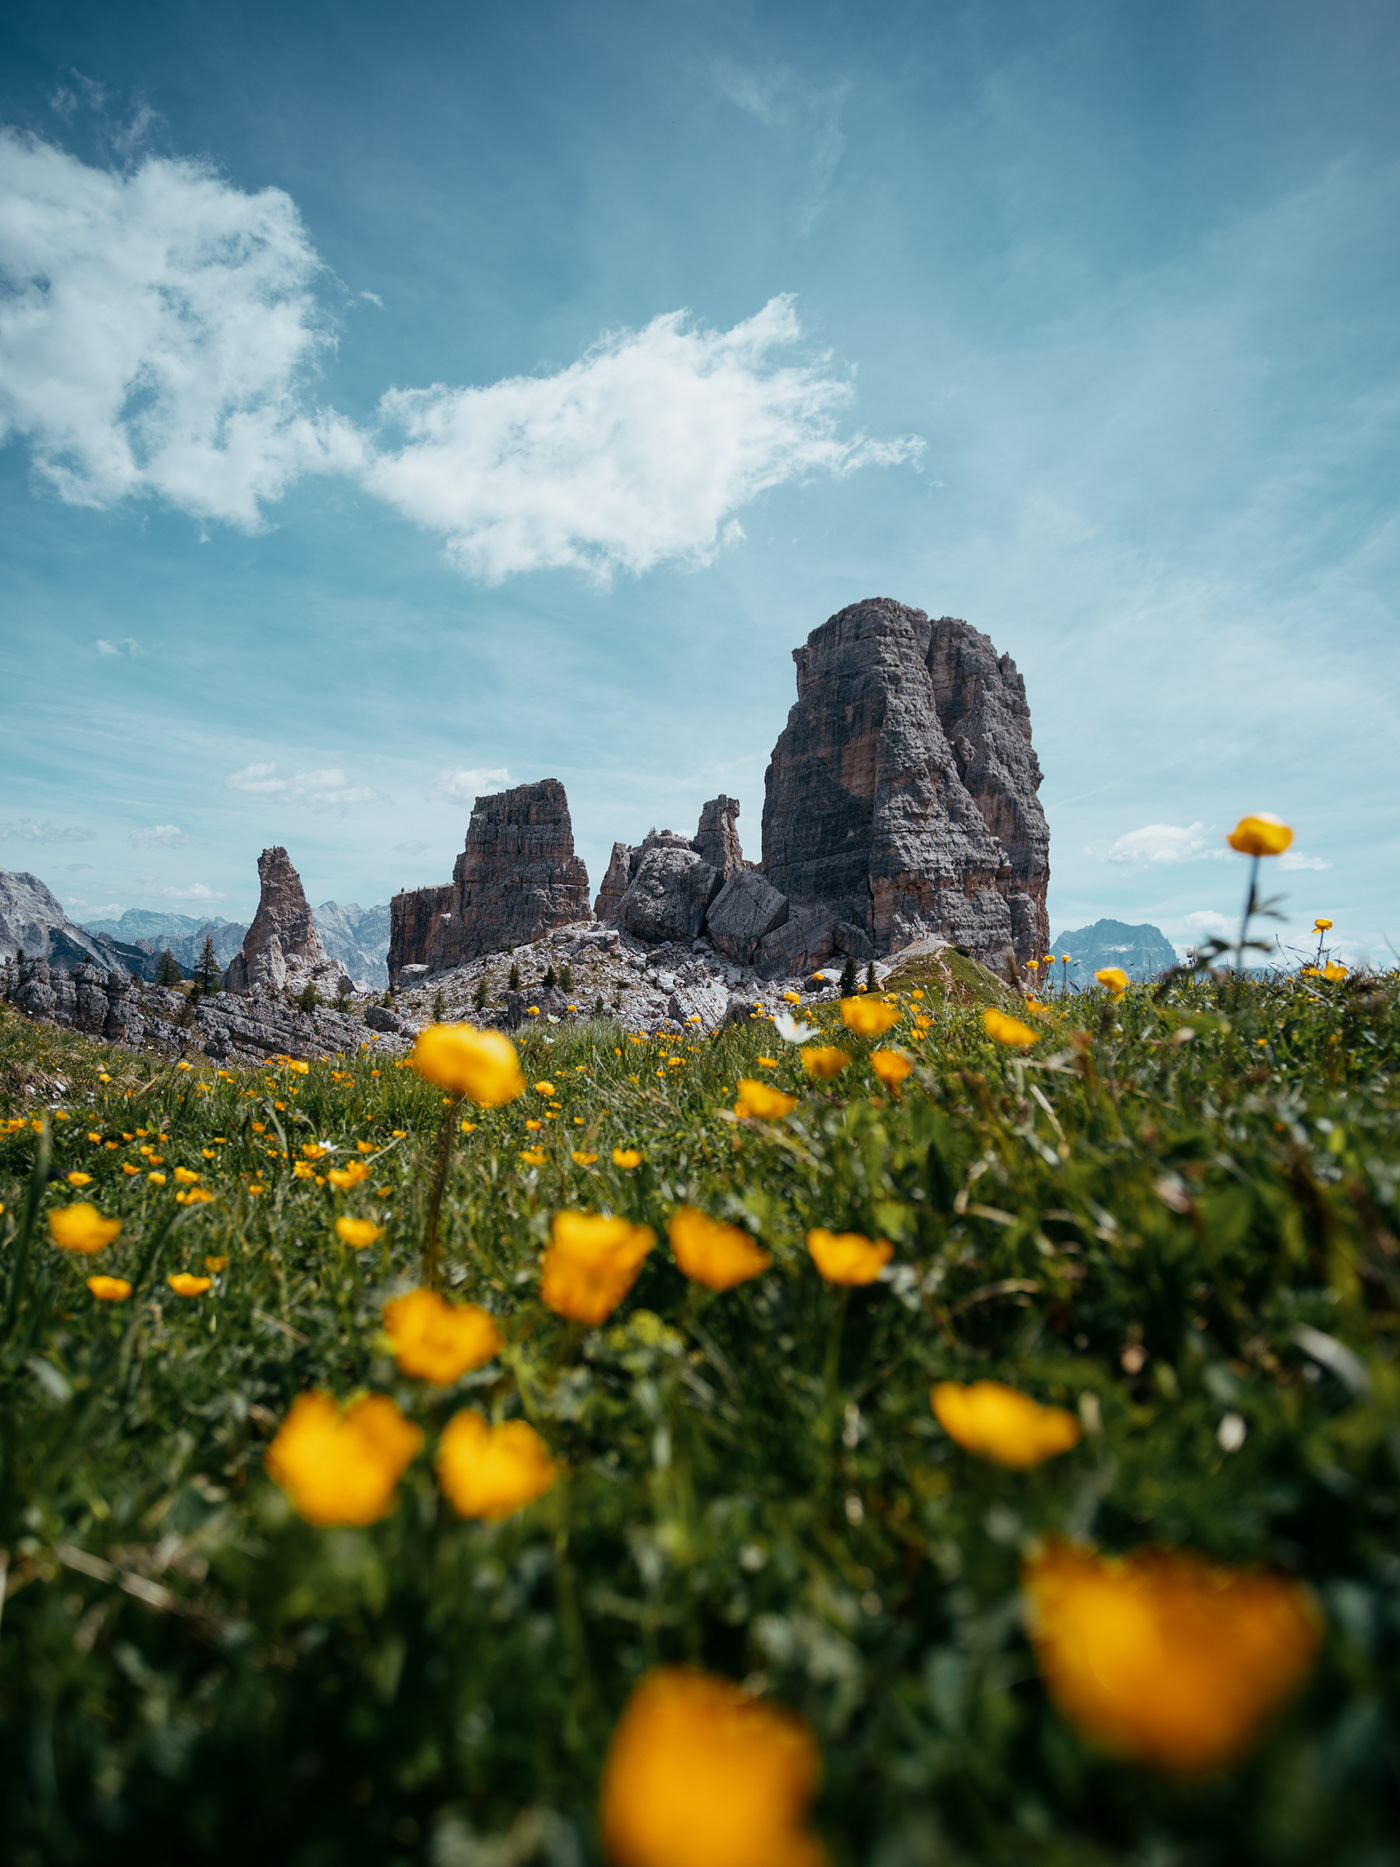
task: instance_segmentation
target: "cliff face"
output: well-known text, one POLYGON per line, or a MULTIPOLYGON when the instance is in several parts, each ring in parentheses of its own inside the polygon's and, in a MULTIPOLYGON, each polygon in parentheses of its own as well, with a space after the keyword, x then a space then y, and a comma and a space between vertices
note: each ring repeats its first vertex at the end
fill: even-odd
POLYGON ((531 942, 553 927, 589 917, 588 884, 585 865, 575 854, 565 787, 558 780, 549 779, 476 799, 463 852, 456 861, 451 884, 397 895, 391 904, 389 970, 392 977, 406 964, 424 964, 437 972, 483 953, 531 942))
POLYGON ((334 998, 340 989, 343 968, 329 958, 320 939, 299 875, 282 846, 265 849, 258 859, 260 898, 258 909, 241 947, 224 974, 223 989, 233 993, 297 989, 311 983, 322 997, 334 998))
POLYGON ((1036 795, 1041 775, 1033 752, 1023 686, 1010 657, 998 658, 988 639, 955 618, 938 620, 888 599, 871 599, 838 612, 796 651, 798 697, 766 771, 762 867, 768 882, 798 906, 823 910, 831 921, 862 931, 883 951, 938 933, 982 956, 1012 944, 1023 959, 1045 951, 1048 832, 1036 795))

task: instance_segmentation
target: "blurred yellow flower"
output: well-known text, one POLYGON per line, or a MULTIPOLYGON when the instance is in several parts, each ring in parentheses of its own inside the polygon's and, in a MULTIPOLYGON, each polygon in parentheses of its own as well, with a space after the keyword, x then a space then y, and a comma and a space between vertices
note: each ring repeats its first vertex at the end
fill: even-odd
POLYGON ((547 1080, 540 1080, 533 1085, 536 1092, 549 1097, 555 1096, 556 1092, 555 1085, 547 1080))
POLYGON ((178 1072, 189 1072, 192 1068, 191 1064, 182 1060, 175 1065, 178 1072))
POLYGON ((138 1176, 140 1172, 139 1168, 133 1164, 128 1162, 121 1163, 121 1171, 124 1175, 131 1176, 138 1176))
MULTIPOLYGON (((342 1215, 335 1222, 335 1231, 344 1243, 355 1249, 364 1249, 371 1245, 381 1236, 383 1228, 369 1220, 342 1215)), ((262 1189, 250 1188, 250 1192, 262 1189)))
POLYGON ((285 1066, 293 1073, 302 1076, 308 1075, 310 1066, 306 1062, 288 1058, 285 1066))
POLYGON ((656 1243, 652 1228, 633 1224, 628 1219, 567 1210, 553 1215, 550 1243, 542 1257, 541 1297, 548 1308, 573 1320, 595 1325, 605 1320, 632 1287, 645 1257, 656 1243))
POLYGON ((1288 849, 1293 839, 1293 830, 1270 812, 1244 816, 1226 838, 1229 845, 1238 852, 1257 857, 1280 855, 1288 849))
POLYGON ((352 1160, 343 1168, 329 1168, 326 1177, 330 1184, 340 1190, 347 1190, 363 1183, 370 1177, 370 1168, 364 1161, 352 1160))
POLYGON ((197 1185, 178 1192, 175 1197, 178 1204, 186 1206, 196 1204, 212 1202, 215 1194, 197 1185))
POLYGON ((308 1160, 317 1161, 326 1155, 329 1150, 318 1142, 302 1143, 301 1153, 308 1160))
POLYGON ((784 1116, 797 1106, 797 1098, 786 1094, 757 1079, 740 1078, 738 1085, 739 1100, 735 1104, 734 1113, 741 1118, 750 1117, 765 1120, 775 1120, 784 1116))
POLYGON ((293 1173, 295 1178, 302 1179, 309 1179, 314 1178, 314 1169, 310 1162, 298 1161, 293 1164, 293 1173))
POLYGON ((130 1297, 132 1289, 131 1283, 125 1279, 113 1276, 95 1275, 86 1280, 87 1286, 93 1296, 100 1301, 121 1301, 130 1297))
POLYGON ((102 1250, 117 1238, 121 1230, 121 1220, 104 1218, 95 1206, 87 1202, 77 1202, 48 1212, 48 1223, 53 1242, 61 1249, 84 1255, 92 1255, 102 1250))
POLYGON ((547 1157, 544 1148, 522 1150, 519 1155, 520 1161, 529 1166, 542 1166, 545 1162, 547 1157))
POLYGON ((801 993, 790 990, 782 994, 784 1001, 790 1004, 797 1004, 801 1002, 801 993))
POLYGON ((525 1084, 513 1043, 500 1032, 475 1028, 467 1024, 433 1024, 418 1035, 410 1062, 423 1079, 466 1097, 481 1107, 505 1105, 525 1092, 525 1084))
POLYGON ((531 1118, 527 1118, 525 1125, 528 1131, 538 1131, 542 1129, 543 1125, 542 1120, 531 1118))
POLYGON ((540 1013, 539 1008, 535 1006, 527 1007, 528 1015, 539 1017, 540 1013))
POLYGON ((204 1267, 207 1272, 215 1275, 223 1271, 227 1266, 229 1260, 226 1255, 211 1255, 204 1258, 204 1267))
POLYGON ((476 1409, 464 1409, 455 1414, 443 1431, 434 1465, 443 1491, 459 1516, 498 1521, 518 1511, 549 1491, 558 1472, 542 1439, 526 1421, 516 1419, 492 1426, 476 1409))
POLYGON ((759 1066, 768 1069, 774 1069, 778 1067, 778 1059, 764 1056, 759 1056, 757 1060, 759 1066))
POLYGON ((213 1286, 211 1277, 181 1272, 169 1275, 166 1280, 170 1288, 179 1296, 189 1298, 204 1294, 213 1286))
POLYGON ((683 1206, 668 1219, 668 1234, 675 1260, 686 1277, 714 1291, 724 1291, 762 1274, 771 1264, 771 1255, 760 1248, 748 1232, 737 1226, 713 1219, 695 1207, 683 1206))
POLYGON ((851 1062, 850 1054, 834 1046, 805 1046, 799 1052, 805 1073, 815 1079, 828 1079, 837 1074, 851 1062))
POLYGON ((1330 930, 1333 926, 1333 920, 1325 918, 1316 918, 1314 924, 1314 929, 1318 931, 1325 931, 1330 930))
POLYGON ((598 1159, 597 1153, 581 1151, 573 1151, 571 1157, 577 1165, 586 1167, 595 1164, 598 1159))
POLYGON ((166 1182, 166 1175, 162 1172, 150 1172, 147 1176, 149 1182, 162 1187, 166 1182))
POLYGON ((371 1154, 375 1152, 375 1143, 363 1140, 358 1140, 355 1145, 358 1152, 362 1154, 371 1154))
POLYGON ((948 1381, 936 1384, 931 1393, 931 1407, 941 1426, 958 1444, 977 1455, 1015 1469, 1027 1469, 1072 1448, 1081 1439, 1081 1427, 1075 1415, 1062 1408, 1042 1406, 1027 1395, 995 1381, 983 1380, 966 1385, 948 1381))
POLYGON ((913 1069, 913 1062, 901 1052, 891 1049, 880 1049, 873 1053, 870 1060, 872 1068, 879 1079, 888 1089, 896 1090, 913 1069))
POLYGON ((265 1456, 265 1468, 305 1520, 321 1526, 365 1525, 386 1516, 396 1505, 396 1484, 423 1444, 421 1430, 405 1419, 393 1401, 384 1395, 366 1395, 342 1411, 332 1396, 322 1392, 304 1393, 294 1402, 265 1456))
POLYGON ((93 1176, 83 1171, 74 1170, 66 1174, 65 1179, 68 1184, 75 1187, 80 1187, 90 1184, 93 1176))
POLYGON ((1095 979, 1115 996, 1120 996, 1126 991, 1129 981, 1127 973, 1121 968, 1111 967, 1095 970, 1095 979))
POLYGON ((820 1753, 809 1729, 796 1715, 747 1694, 731 1681, 685 1667, 664 1667, 649 1672, 634 1690, 613 1734, 602 1781, 599 1812, 604 1851, 615 1867, 826 1867, 826 1851, 803 1824, 820 1778, 820 1753))
POLYGON ((1004 1013, 993 1007, 987 1007, 983 1013, 983 1022, 988 1034, 998 1043, 1007 1047, 1027 1048, 1039 1041, 1039 1035, 1021 1020, 1004 1013))
POLYGON ((197 1183, 200 1177, 199 1173, 182 1167, 175 1167, 174 1172, 174 1177, 177 1183, 184 1185, 191 1185, 197 1183))
POLYGON ((1321 976, 1326 980, 1333 983, 1338 982, 1346 977, 1348 970, 1346 966, 1337 961, 1330 961, 1327 966, 1322 969, 1321 976))
POLYGON ((1039 970, 1040 962, 1036 959, 1030 959, 1025 962, 1028 969, 1034 972, 1039 970))
POLYGON ((835 1234, 823 1228, 817 1228, 807 1233, 807 1246, 820 1274, 826 1281, 841 1285, 859 1286, 874 1283, 893 1252, 893 1245, 887 1240, 872 1240, 862 1234, 852 1233, 835 1234))
POLYGON ((1250 1746, 1274 1712, 1307 1676, 1320 1638, 1320 1618, 1309 1593, 1294 1581, 1259 1571, 1218 1567, 1190 1551, 1146 1549, 1117 1560, 1057 1539, 1024 1569, 1031 1633, 1042 1674, 1059 1709, 1086 1737, 1119 1754, 1180 1775, 1214 1771, 1232 1762, 1250 1746))
POLYGON ((1063 954, 1060 956, 1062 964, 1067 965, 1071 962, 1072 956, 1068 954, 1063 954))
POLYGON ((459 1124, 460 1133, 469 1134, 475 1131, 478 1125, 477 1123, 467 1120, 462 1120, 459 1124))
POLYGON ((843 1023, 857 1035, 870 1037, 883 1035, 899 1021, 901 1014, 898 1004, 870 997, 843 998, 840 1002, 840 1010, 843 1023))
POLYGON ((614 1147, 611 1155, 614 1166, 624 1171, 631 1171, 640 1165, 644 1157, 640 1150, 614 1147))
POLYGON ((502 1347, 502 1339, 491 1314, 473 1303, 451 1304, 431 1289, 419 1288, 386 1303, 381 1310, 385 1331, 391 1341, 400 1373, 439 1386, 449 1386, 467 1372, 488 1363, 502 1347))

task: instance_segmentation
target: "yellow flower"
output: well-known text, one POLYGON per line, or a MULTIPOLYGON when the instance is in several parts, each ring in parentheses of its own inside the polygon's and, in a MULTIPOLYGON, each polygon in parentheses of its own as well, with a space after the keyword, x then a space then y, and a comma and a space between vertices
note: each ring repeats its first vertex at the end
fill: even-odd
POLYGON ((807 1246, 821 1276, 830 1283, 856 1286, 874 1283, 893 1252, 893 1245, 887 1240, 872 1240, 858 1233, 835 1234, 823 1228, 816 1228, 807 1234, 807 1246))
POLYGON ((218 1274, 226 1268, 229 1261, 228 1256, 206 1256, 204 1260, 204 1269, 211 1274, 218 1274))
POLYGON ((302 1179, 309 1179, 314 1178, 314 1169, 310 1162, 298 1161, 293 1164, 293 1173, 295 1178, 302 1179))
POLYGON ((113 1276, 95 1275, 86 1280, 87 1286, 94 1297, 100 1301, 121 1301, 130 1297, 132 1289, 131 1283, 125 1279, 113 1276))
POLYGON ((759 1066, 768 1069, 774 1069, 778 1067, 778 1059, 761 1056, 757 1059, 759 1066))
POLYGON ((713 1219, 695 1207, 683 1206, 668 1221, 668 1235, 677 1264, 688 1278, 714 1291, 726 1290, 762 1274, 771 1264, 771 1255, 761 1249, 747 1232, 740 1227, 713 1219))
POLYGON ((640 1150, 614 1147, 612 1151, 612 1161, 615 1166, 624 1171, 631 1171, 640 1165, 644 1157, 640 1150))
POLYGON ((70 1172, 65 1176, 67 1183, 75 1187, 79 1187, 91 1184, 92 1176, 85 1172, 75 1170, 70 1172))
POLYGON ((789 990, 782 995, 784 1001, 790 1004, 797 1004, 801 1002, 801 995, 797 992, 789 990))
POLYGON ((345 1167, 328 1169, 326 1177, 330 1184, 340 1190, 348 1190, 366 1181, 370 1176, 369 1166, 362 1161, 349 1161, 345 1167))
POLYGON ((1257 857, 1280 855, 1288 849, 1293 839, 1293 830, 1270 812, 1244 816, 1226 838, 1229 845, 1238 852, 1257 857))
POLYGON ((478 1124, 467 1120, 462 1120, 459 1124, 460 1133, 469 1134, 476 1130, 478 1124))
POLYGON ((526 1421, 516 1419, 492 1426, 476 1409, 464 1409, 455 1414, 444 1429, 434 1464, 443 1491, 459 1516, 497 1521, 518 1511, 549 1491, 558 1472, 542 1439, 526 1421))
POLYGON ((138 1176, 141 1170, 132 1163, 126 1162, 121 1164, 121 1171, 124 1175, 131 1176, 138 1176))
POLYGON ((102 1250, 117 1238, 121 1230, 121 1220, 104 1218, 95 1206, 87 1202, 77 1202, 48 1212, 48 1222, 53 1242, 61 1249, 84 1255, 92 1255, 102 1250))
POLYGON ((109 1073, 99 1073, 98 1080, 104 1083, 110 1083, 112 1079, 109 1073))
POLYGON ((1040 961, 1034 959, 1030 959, 1025 962, 1028 969, 1034 972, 1039 970, 1040 961))
POLYGON ((537 1167, 545 1163, 547 1157, 544 1148, 522 1150, 518 1156, 525 1165, 537 1167))
MULTIPOLYGON (((355 1249, 364 1249, 371 1245, 381 1236, 382 1228, 370 1220, 342 1216, 336 1219, 334 1229, 344 1243, 355 1249)), ((250 1188, 250 1191, 261 1191, 261 1188, 250 1188)))
POLYGON ((376 1151, 374 1142, 362 1140, 358 1140, 355 1145, 358 1152, 362 1154, 371 1154, 376 1151))
POLYGON ((606 1319, 627 1294, 639 1274, 643 1260, 656 1242, 651 1227, 634 1225, 626 1219, 567 1210, 552 1217, 551 1242, 542 1258, 541 1297, 548 1308, 573 1320, 595 1325, 606 1319))
POLYGON ((174 1177, 177 1183, 184 1185, 191 1185, 197 1183, 200 1177, 199 1173, 177 1166, 174 1171, 174 1177))
POLYGON ((998 1043, 1007 1047, 1027 1048, 1039 1041, 1038 1034, 1022 1021, 1000 1011, 993 1007, 987 1007, 983 1013, 983 1021, 988 1034, 998 1043))
POLYGON ((552 1097, 556 1095, 555 1085, 547 1080, 540 1080, 533 1085, 536 1092, 547 1097, 552 1097))
POLYGON ((378 1520, 394 1510, 396 1484, 423 1444, 421 1429, 406 1420, 392 1400, 382 1395, 366 1395, 341 1411, 331 1394, 312 1392, 298 1396, 264 1457, 265 1468, 305 1520, 323 1526, 365 1525, 378 1520))
POLYGON ((183 1205, 190 1205, 211 1202, 214 1197, 213 1193, 201 1187, 196 1186, 188 1188, 176 1194, 177 1203, 183 1205))
POLYGON ((491 1315, 475 1304, 452 1304, 430 1289, 419 1288, 383 1305, 382 1313, 385 1330, 391 1341, 400 1373, 444 1387, 458 1380, 463 1374, 490 1361, 502 1347, 502 1339, 491 1315))
POLYGON ((827 1854, 803 1824, 820 1779, 820 1754, 809 1729, 798 1716, 750 1696, 731 1681, 685 1667, 664 1667, 648 1672, 632 1694, 613 1735, 600 1792, 600 1821, 604 1850, 614 1867, 824 1867, 827 1854))
POLYGON ((538 1006, 532 1006, 527 1008, 528 1015, 539 1017, 540 1013, 538 1006))
POLYGON ((1278 1707, 1306 1677, 1319 1643, 1320 1619, 1308 1592, 1295 1582, 1259 1571, 1219 1568, 1190 1551, 1146 1549, 1122 1559, 1106 1558, 1087 1548, 1056 1540, 1025 1568, 1031 1632, 1042 1674, 1059 1709, 1083 1734, 1118 1754, 1179 1774, 1219 1770, 1246 1750, 1278 1707))
POLYGON ((1027 1469, 1074 1447, 1082 1435, 1077 1417, 1063 1408, 1043 1406, 1021 1392, 994 1381, 982 1380, 965 1386, 954 1382, 940 1382, 931 1390, 931 1407, 942 1428, 961 1446, 979 1456, 1016 1469, 1027 1469))
POLYGON ((287 1059, 286 1067, 293 1073, 302 1076, 309 1075, 309 1063, 293 1059, 287 1059))
POLYGON ((181 1272, 169 1275, 166 1280, 170 1288, 181 1297, 190 1298, 204 1294, 213 1286, 211 1277, 181 1272))
POLYGON ((176 1064, 177 1071, 184 1072, 190 1071, 192 1067, 188 1062, 182 1060, 176 1064))
POLYGON ((1339 962, 1331 961, 1322 970, 1321 976, 1326 980, 1333 983, 1339 982, 1347 976, 1347 967, 1339 962))
POLYGON ((317 1142, 302 1143, 301 1152, 307 1160, 314 1161, 321 1159, 329 1150, 317 1142))
POLYGON ((740 1078, 738 1085, 739 1100, 735 1103, 734 1113, 740 1117, 753 1117, 765 1120, 776 1120, 788 1114, 797 1104, 797 1098, 786 1094, 756 1079, 740 1078))
POLYGON ((595 1153, 583 1151, 573 1151, 571 1157, 577 1165, 586 1167, 595 1164, 599 1156, 595 1153))
POLYGON ((834 1046, 805 1046, 800 1051, 801 1062, 808 1076, 817 1079, 832 1078, 851 1062, 850 1054, 834 1046))
POLYGON ((1333 920, 1325 918, 1316 918, 1314 925, 1314 929, 1320 932, 1330 930, 1333 926, 1333 920))
POLYGON ((166 1182, 166 1175, 162 1172, 150 1172, 147 1176, 149 1182, 162 1187, 166 1182))
POLYGON ((881 1036, 899 1021, 901 1013, 898 1005, 873 998, 845 998, 840 1001, 841 1016, 847 1027, 860 1036, 881 1036))
POLYGON ((411 1063, 420 1076, 438 1086, 463 1095, 481 1107, 494 1107, 510 1102, 524 1093, 525 1085, 514 1046, 501 1032, 476 1029, 467 1024, 434 1024, 417 1037, 411 1063))
POLYGON ((539 1119, 531 1118, 527 1118, 525 1125, 528 1131, 538 1131, 542 1129, 543 1123, 539 1119))
POLYGON ((901 1052, 890 1049, 879 1049, 871 1055, 871 1065, 879 1080, 889 1089, 896 1090, 913 1069, 913 1062, 901 1052))
POLYGON ((1095 979, 1115 996, 1121 996, 1126 990, 1129 983, 1128 975, 1122 968, 1111 967, 1095 970, 1095 979))

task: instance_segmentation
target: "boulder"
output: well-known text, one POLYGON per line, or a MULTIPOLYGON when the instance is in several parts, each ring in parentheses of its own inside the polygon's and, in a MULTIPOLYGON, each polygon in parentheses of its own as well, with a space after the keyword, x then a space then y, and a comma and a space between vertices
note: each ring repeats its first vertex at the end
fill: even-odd
POLYGON ((624 843, 614 841, 610 862, 594 904, 594 918, 600 921, 614 921, 631 878, 630 863, 632 849, 624 843))
POLYGON ((726 880, 742 871, 745 867, 736 824, 741 809, 738 800, 722 795, 703 804, 696 836, 690 845, 709 865, 717 869, 726 880))
POLYGON ((796 976, 809 973, 829 958, 833 949, 832 935, 833 923, 830 911, 819 904, 803 907, 790 904, 788 918, 759 942, 757 965, 763 977, 796 976))
POLYGON ((724 883, 722 873, 703 860, 686 842, 667 834, 644 843, 632 878, 617 912, 620 925, 639 939, 653 942, 680 938, 694 940, 705 924, 707 909, 724 883))
POLYGON ((752 963, 757 954, 760 942, 787 918, 789 900, 761 876, 749 870, 740 870, 728 879, 709 907, 705 924, 706 933, 715 947, 729 959, 742 963, 752 963))

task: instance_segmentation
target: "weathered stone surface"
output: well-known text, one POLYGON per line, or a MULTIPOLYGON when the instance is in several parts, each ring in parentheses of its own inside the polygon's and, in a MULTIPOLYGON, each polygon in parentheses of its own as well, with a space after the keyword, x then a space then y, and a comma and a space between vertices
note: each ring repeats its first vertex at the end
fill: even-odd
POLYGON ((594 917, 601 921, 614 921, 631 878, 630 860, 633 852, 630 846, 620 842, 614 842, 610 861, 594 904, 594 917))
POLYGON ((751 964, 758 952, 759 943, 787 918, 789 900, 761 876, 749 870, 741 870, 730 877, 709 907, 706 919, 706 931, 714 946, 729 959, 751 964))
POLYGON ((120 968, 147 978, 154 977, 156 958, 141 948, 102 931, 84 928, 71 921, 55 896, 41 879, 31 873, 0 870, 0 955, 24 953, 27 958, 44 958, 59 973, 81 965, 95 964, 99 969, 120 968))
POLYGON ((703 804, 696 836, 690 845, 710 866, 718 870, 726 880, 743 871, 745 866, 736 824, 740 811, 739 800, 722 795, 703 804))
POLYGON ((935 932, 991 958, 1012 942, 1024 958, 1043 948, 1049 835, 1035 793, 1041 777, 1030 744, 1023 685, 1009 657, 997 657, 988 639, 951 617, 932 624, 924 613, 887 599, 870 599, 837 613, 796 651, 798 697, 766 773, 763 827, 764 874, 795 903, 789 922, 764 940, 765 967, 802 954, 802 965, 831 953, 830 927, 842 922, 865 933, 879 953, 935 932), (816 923, 798 923, 797 906, 827 910, 826 949, 816 923), (962 745, 956 752, 940 720, 940 694, 962 745))
POLYGON ((618 921, 627 930, 642 940, 695 939, 705 925, 706 911, 723 884, 723 876, 682 840, 665 833, 656 839, 648 838, 640 850, 633 875, 618 911, 618 921))
POLYGON ((390 977, 407 964, 423 963, 435 973, 481 954, 533 941, 553 927, 589 918, 587 869, 574 852, 572 826, 564 786, 555 778, 476 798, 463 851, 456 861, 450 886, 397 896, 391 904, 390 977))
POLYGON ((387 1007, 379 1005, 369 1005, 364 1012, 364 1022, 370 1028, 376 1031, 398 1033, 403 1027, 401 1019, 387 1007))
POLYGON ((830 909, 820 903, 804 906, 790 903, 787 919, 761 940, 758 949, 757 969, 766 977, 791 976, 810 972, 829 957, 833 949, 832 935, 833 919, 830 909))
POLYGON ((223 990, 235 994, 303 989, 310 983, 323 998, 333 999, 339 994, 342 978, 348 991, 351 983, 338 962, 330 960, 322 944, 298 874, 283 846, 265 848, 258 860, 260 895, 258 910, 237 954, 223 977, 223 990))

